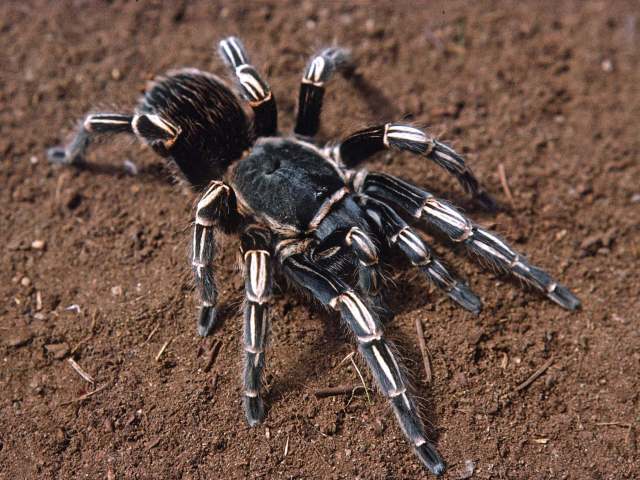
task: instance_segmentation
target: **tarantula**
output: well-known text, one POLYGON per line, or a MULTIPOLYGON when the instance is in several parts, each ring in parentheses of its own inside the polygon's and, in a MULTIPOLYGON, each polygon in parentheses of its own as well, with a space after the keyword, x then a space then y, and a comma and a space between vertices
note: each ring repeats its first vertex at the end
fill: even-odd
POLYGON ((384 333, 378 312, 382 309, 380 268, 381 252, 394 248, 420 269, 431 282, 462 307, 477 314, 482 303, 463 281, 456 278, 408 223, 420 220, 497 268, 511 273, 566 309, 575 310, 581 303, 570 291, 527 260, 496 235, 480 227, 444 201, 421 188, 393 176, 354 168, 372 155, 385 149, 407 151, 432 161, 456 177, 466 191, 487 208, 494 204, 459 154, 418 127, 401 123, 387 123, 357 131, 339 142, 322 146, 312 140, 319 128, 325 85, 335 72, 353 70, 347 50, 329 47, 313 57, 305 69, 300 87, 297 120, 293 135, 278 134, 276 101, 269 86, 251 63, 240 40, 232 36, 219 42, 219 52, 254 115, 250 120, 237 96, 215 75, 195 69, 175 70, 153 80, 133 114, 97 113, 88 115, 69 145, 48 150, 51 162, 82 166, 87 145, 100 134, 130 133, 172 163, 200 196, 196 207, 192 252, 193 273, 202 304, 197 323, 198 334, 208 336, 216 323, 217 292, 214 277, 215 231, 240 234, 245 279, 243 405, 248 423, 253 427, 265 418, 261 387, 269 320, 268 309, 275 268, 291 283, 330 309, 338 311, 384 396, 388 399, 402 429, 419 460, 435 475, 444 473, 444 462, 427 436, 395 349, 384 333))

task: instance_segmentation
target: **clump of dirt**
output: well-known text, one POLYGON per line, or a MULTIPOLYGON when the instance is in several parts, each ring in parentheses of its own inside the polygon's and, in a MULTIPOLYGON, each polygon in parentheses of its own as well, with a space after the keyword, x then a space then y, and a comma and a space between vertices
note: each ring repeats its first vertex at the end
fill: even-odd
POLYGON ((270 2, 242 5, 238 2, 2 2, 0 20, 3 42, 0 81, 1 281, 0 478, 212 478, 427 478, 405 442, 383 398, 345 395, 316 398, 316 390, 360 383, 352 364, 342 361, 353 349, 333 317, 319 312, 288 291, 278 292, 274 307, 274 329, 268 360, 268 415, 264 426, 247 428, 241 411, 239 383, 241 282, 234 265, 236 242, 223 243, 218 268, 225 323, 210 339, 196 337, 194 300, 187 256, 193 197, 174 184, 160 161, 148 150, 119 139, 93 147, 88 159, 105 167, 80 171, 48 165, 43 151, 60 142, 87 110, 129 110, 148 79, 172 67, 194 66, 225 74, 212 45, 225 35, 239 34, 276 92, 283 131, 292 127, 299 79, 308 55, 333 42, 351 48, 360 73, 355 80, 336 79, 327 90, 322 133, 329 140, 376 121, 406 118, 420 123, 464 153, 487 188, 509 209, 495 216, 475 209, 452 178, 416 156, 379 155, 369 166, 419 183, 463 206, 478 222, 496 229, 581 296, 584 310, 573 314, 440 246, 436 248, 469 280, 485 304, 479 317, 456 308, 412 270, 394 270, 387 297, 398 315, 386 328, 401 346, 438 446, 449 464, 448 478, 639 478, 637 444, 640 379, 639 307, 640 95, 638 9, 634 2, 452 2, 396 3, 270 2), (432 359, 433 381, 427 385, 415 327, 420 320, 432 359), (135 177, 120 168, 129 159, 141 170, 135 177))

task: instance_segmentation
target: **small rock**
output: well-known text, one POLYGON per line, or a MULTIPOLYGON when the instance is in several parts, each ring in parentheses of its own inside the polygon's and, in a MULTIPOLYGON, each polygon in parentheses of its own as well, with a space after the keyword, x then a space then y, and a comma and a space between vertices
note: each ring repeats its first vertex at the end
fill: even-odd
POLYGON ((567 234, 569 232, 565 229, 562 230, 556 233, 555 238, 558 241, 562 240, 567 234))
POLYGON ((66 208, 70 210, 74 210, 79 207, 82 202, 83 197, 82 197, 81 193, 75 190, 71 189, 66 189, 61 195, 61 202, 66 208))
POLYGON ((22 286, 27 287, 29 287, 31 284, 31 280, 27 277, 26 276, 22 278, 20 282, 22 286))
POLYGON ((146 446, 147 449, 151 449, 155 447, 160 443, 161 439, 161 437, 159 436, 155 436, 147 442, 145 446, 146 446))
POLYGON ((69 345, 65 342, 63 343, 55 344, 51 344, 45 345, 46 351, 52 355, 54 359, 62 359, 68 354, 69 350, 69 345))
POLYGON ((46 246, 46 244, 45 240, 37 239, 38 240, 34 240, 31 244, 31 248, 35 250, 44 250, 46 246))
POLYGON ((106 418, 104 422, 104 430, 109 433, 113 433, 115 429, 114 426, 113 422, 108 418, 106 418))
POLYGON ((457 478, 460 480, 466 480, 472 477, 474 473, 476 465, 474 461, 469 459, 465 461, 465 465, 464 469, 461 473, 457 478))
POLYGON ((607 73, 611 72, 613 69, 613 64, 611 60, 610 59, 606 59, 602 61, 601 66, 602 70, 607 73))
POLYGON ((11 336, 7 338, 6 343, 7 346, 17 348, 26 345, 32 338, 32 334, 28 332, 21 332, 23 333, 18 333, 11 336))
POLYGON ((584 255, 586 256, 595 254, 600 247, 602 247, 603 243, 602 238, 602 234, 598 233, 591 235, 584 238, 580 245, 580 247, 584 255))
POLYGON ((617 233, 615 228, 612 228, 608 230, 601 236, 603 246, 607 248, 611 247, 611 246, 616 238, 616 233, 617 233))
POLYGON ((123 288, 120 286, 118 285, 111 288, 111 294, 114 296, 121 296, 123 293, 123 288))
POLYGON ((463 372, 459 372, 454 375, 454 377, 452 383, 459 389, 465 389, 468 385, 468 380, 466 376, 463 372))
POLYGON ((113 80, 117 81, 121 79, 122 76, 120 70, 117 68, 113 68, 111 72, 111 76, 113 80))

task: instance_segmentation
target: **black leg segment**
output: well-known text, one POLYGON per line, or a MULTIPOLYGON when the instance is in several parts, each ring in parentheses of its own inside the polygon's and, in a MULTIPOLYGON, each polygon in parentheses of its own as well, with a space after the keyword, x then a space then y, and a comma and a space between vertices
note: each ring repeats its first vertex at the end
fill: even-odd
POLYGON ((407 182, 385 174, 374 173, 366 175, 361 186, 361 192, 369 196, 384 202, 390 202, 417 219, 422 218, 437 230, 447 235, 452 241, 464 244, 467 249, 500 270, 510 273, 542 292, 550 299, 568 310, 576 310, 580 305, 580 301, 568 288, 557 282, 541 269, 529 264, 525 257, 517 252, 498 236, 476 225, 446 202, 407 182))
POLYGON ((239 215, 237 211, 235 194, 231 187, 222 182, 214 181, 202 196, 198 203, 193 234, 192 259, 192 265, 196 286, 199 293, 202 305, 197 324, 198 335, 208 336, 215 326, 217 318, 216 306, 217 302, 217 290, 214 275, 213 261, 216 253, 216 246, 215 231, 217 227, 231 232, 239 221, 239 215))
POLYGON ((242 95, 252 108, 255 116, 254 123, 256 137, 271 136, 277 134, 277 107, 275 98, 268 84, 250 63, 248 55, 241 41, 236 37, 227 37, 219 43, 218 52, 234 76, 242 95))
POLYGON ((340 48, 328 48, 313 57, 307 66, 301 82, 299 97, 298 111, 296 125, 294 130, 296 135, 312 137, 318 132, 320 124, 320 118, 326 82, 330 80, 334 72, 342 70, 350 64, 349 52, 340 48))
POLYGON ((246 417, 250 426, 255 426, 264 420, 264 406, 260 391, 262 384, 262 375, 265 363, 265 351, 269 327, 269 318, 268 303, 271 296, 272 286, 271 259, 269 235, 267 231, 255 228, 245 232, 242 238, 242 249, 244 264, 245 290, 243 346, 245 354, 243 380, 243 404, 246 417))
POLYGON ((393 149, 411 152, 429 159, 456 177, 467 193, 471 194, 484 208, 495 209, 496 205, 492 198, 486 193, 463 158, 448 146, 430 136, 423 130, 409 125, 390 123, 383 125, 375 126, 356 132, 345 139, 334 151, 334 155, 338 157, 342 163, 348 167, 353 167, 377 152, 387 149, 393 149))
POLYGON ((441 475, 445 469, 444 463, 433 445, 427 440, 423 424, 419 415, 416 403, 409 392, 400 361, 391 342, 385 339, 380 322, 372 309, 351 289, 341 280, 328 271, 315 264, 303 254, 294 254, 283 261, 284 271, 294 283, 307 291, 324 305, 329 306, 340 312, 344 323, 355 336, 358 346, 381 391, 391 404, 399 424, 416 454, 427 468, 436 475, 441 475))
POLYGON ((416 232, 389 206, 372 198, 362 196, 360 199, 361 205, 370 219, 377 224, 391 246, 398 248, 413 265, 419 268, 432 283, 445 292, 454 301, 467 310, 477 314, 481 309, 482 305, 480 300, 466 284, 454 276, 445 265, 424 242, 416 232))
POLYGON ((134 134, 132 127, 133 116, 129 115, 112 113, 97 113, 88 115, 79 127, 73 138, 66 146, 62 146, 50 148, 47 152, 48 159, 53 163, 81 165, 84 161, 84 155, 91 142, 95 137, 100 135, 125 133, 134 134))

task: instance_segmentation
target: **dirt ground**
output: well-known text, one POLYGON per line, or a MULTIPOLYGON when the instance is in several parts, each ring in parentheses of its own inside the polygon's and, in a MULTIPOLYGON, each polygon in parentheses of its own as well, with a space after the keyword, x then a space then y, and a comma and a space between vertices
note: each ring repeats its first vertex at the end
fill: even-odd
POLYGON ((413 456, 381 395, 315 398, 319 388, 361 383, 351 363, 341 361, 354 349, 334 318, 287 291, 277 293, 267 376, 268 417, 263 427, 247 428, 240 404, 240 346, 242 282, 235 269, 236 241, 227 240, 217 263, 225 324, 206 340, 195 335, 196 310, 188 259, 193 196, 174 182, 158 157, 131 141, 119 140, 92 148, 88 159, 104 167, 81 171, 48 165, 43 152, 64 139, 87 110, 129 109, 149 78, 172 67, 193 66, 225 74, 212 45, 224 35, 240 34, 277 94, 282 130, 292 128, 300 74, 309 54, 334 42, 352 49, 363 82, 336 79, 328 88, 322 135, 330 140, 376 121, 407 118, 420 123, 464 153, 488 190, 510 210, 494 215, 477 210, 452 179, 428 162, 406 155, 379 155, 368 166, 410 179, 458 203, 479 222, 498 231, 582 297, 583 310, 572 314, 440 245, 436 249, 468 279, 485 304, 479 317, 455 307, 413 270, 394 270, 387 297, 397 314, 386 330, 398 341, 424 403, 423 412, 449 468, 446 478, 536 478, 605 479, 640 478, 637 438, 640 421, 640 238, 640 8, 636 2, 454 2, 446 1, 342 4, 287 1, 241 5, 237 2, 21 2, 1 1, 0 98, 0 319, 0 478, 17 478, 335 478, 388 479, 429 478, 413 456), (427 384, 416 334, 415 321, 421 321, 433 364, 433 382, 427 384), (122 172, 123 161, 134 161, 141 172, 135 176, 122 172), (95 380, 89 384, 70 365, 73 359, 95 380), (541 367, 548 367, 531 384, 518 387, 541 367), (501 182, 501 167, 513 195, 510 201, 501 182))

